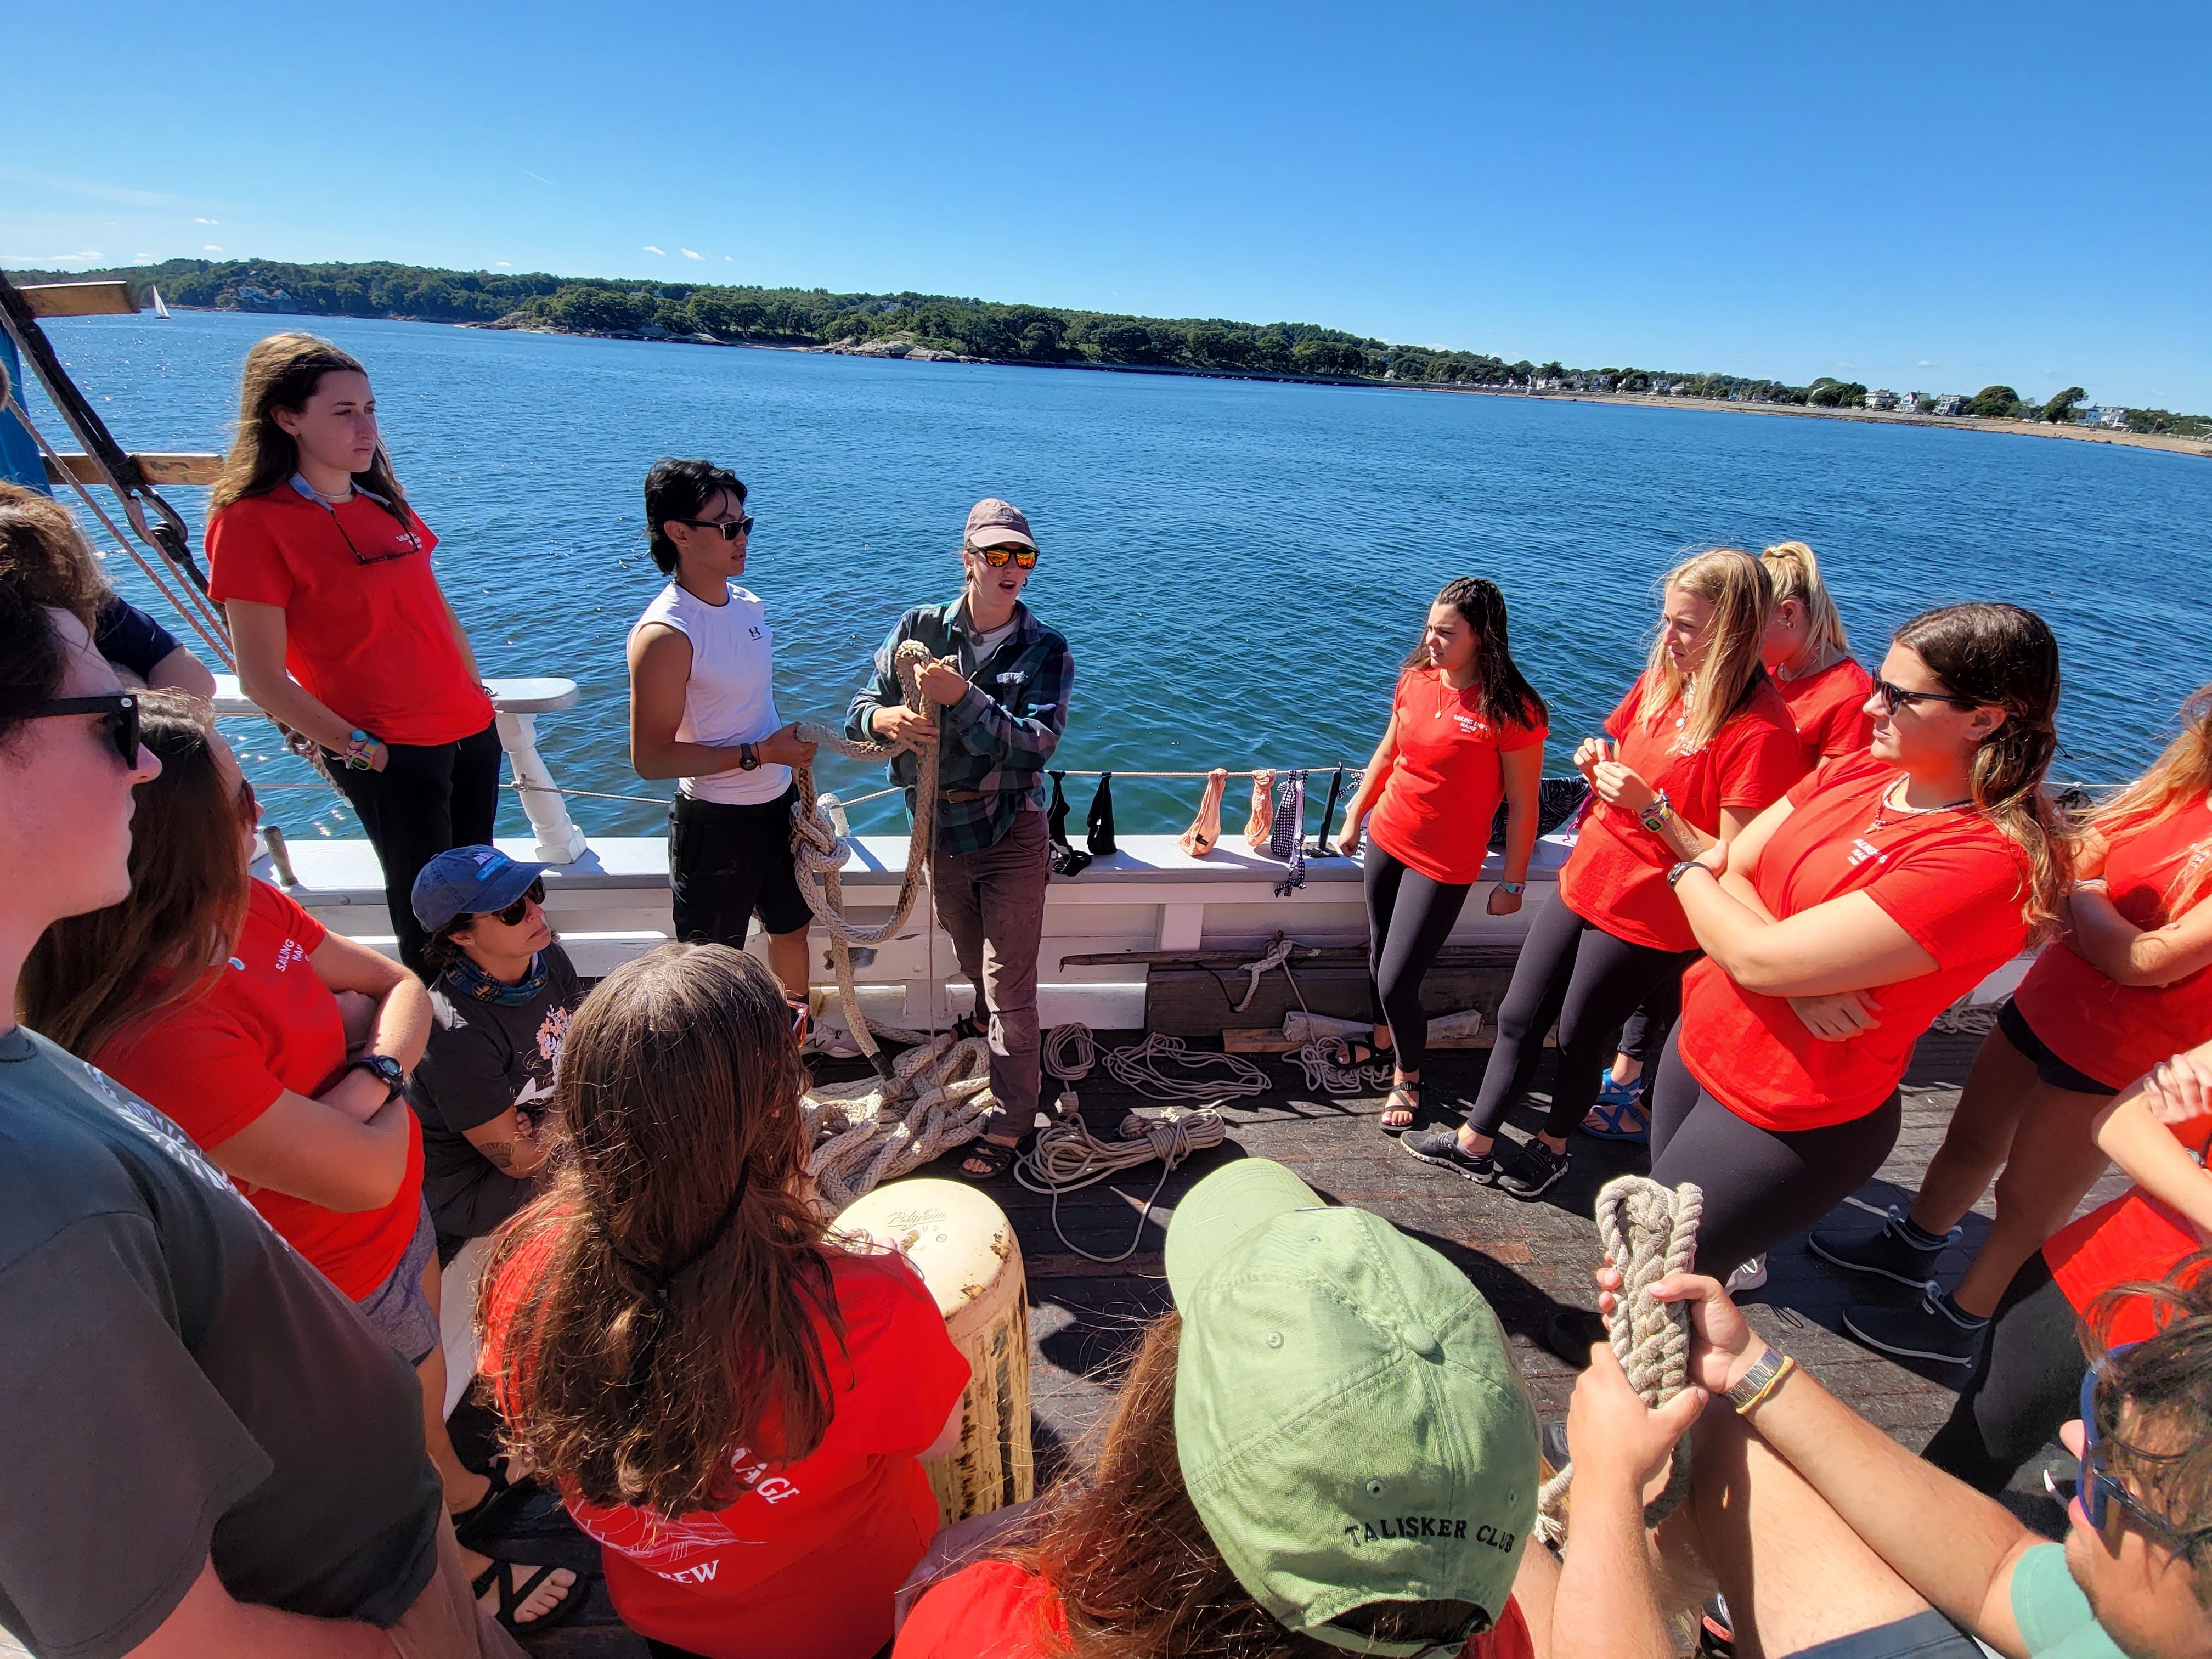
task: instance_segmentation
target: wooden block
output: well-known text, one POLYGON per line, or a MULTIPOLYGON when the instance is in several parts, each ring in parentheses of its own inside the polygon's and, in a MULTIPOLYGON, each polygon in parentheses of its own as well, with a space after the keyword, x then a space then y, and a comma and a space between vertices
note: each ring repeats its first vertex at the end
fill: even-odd
MULTIPOLYGON (((219 453, 136 453, 133 457, 150 486, 210 486, 218 482, 224 458, 219 453)), ((58 460, 49 458, 45 464, 48 483, 58 484, 73 480, 89 487, 103 483, 101 473, 91 457, 78 453, 62 453, 58 460)))
POLYGON ((132 298, 127 281, 101 281, 83 283, 23 286, 17 289, 35 317, 45 318, 110 314, 134 314, 141 309, 132 298))

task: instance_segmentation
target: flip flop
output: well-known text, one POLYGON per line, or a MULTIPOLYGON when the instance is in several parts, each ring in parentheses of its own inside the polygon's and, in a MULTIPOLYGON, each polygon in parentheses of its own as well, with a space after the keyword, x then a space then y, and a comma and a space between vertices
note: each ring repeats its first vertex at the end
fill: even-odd
POLYGON ((975 1184, 981 1184, 1003 1176, 1020 1158, 1029 1138, 1012 1145, 993 1141, 981 1135, 960 1149, 954 1172, 958 1179, 975 1184), (971 1170, 966 1166, 970 1159, 986 1160, 990 1167, 982 1170, 971 1170))
POLYGON ((491 1483, 484 1497, 469 1510, 451 1516, 457 1539, 465 1547, 477 1547, 473 1540, 495 1534, 497 1524, 512 1511, 545 1490, 527 1473, 517 1480, 508 1477, 508 1459, 501 1456, 486 1472, 491 1483))
POLYGON ((1393 1110, 1405 1110, 1410 1114, 1409 1122, 1401 1125, 1393 1125, 1378 1121, 1378 1127, 1386 1136, 1397 1137, 1415 1127, 1419 1118, 1421 1103, 1420 1084, 1393 1084, 1382 1109, 1385 1115, 1393 1110))
POLYGON ((1638 1100, 1632 1098, 1609 1103, 1601 1099, 1594 1104, 1580 1126, 1583 1132, 1595 1139, 1647 1145, 1650 1138, 1649 1120, 1638 1100))
POLYGON ((479 1597, 496 1583, 499 1605, 494 1617, 505 1630, 520 1638, 552 1627, 574 1614, 586 1598, 588 1583, 586 1574, 577 1572, 562 1599, 549 1612, 526 1620, 517 1620, 515 1613, 550 1575, 562 1569, 556 1565, 537 1565, 517 1584, 515 1574, 533 1565, 495 1560, 471 1581, 471 1596, 479 1597))

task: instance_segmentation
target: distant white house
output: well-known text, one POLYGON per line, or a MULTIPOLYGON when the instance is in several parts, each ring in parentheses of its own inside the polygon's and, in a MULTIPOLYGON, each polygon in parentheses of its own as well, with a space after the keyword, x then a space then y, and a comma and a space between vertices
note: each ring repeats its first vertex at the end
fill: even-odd
POLYGON ((1876 389, 1869 392, 1864 398, 1865 407, 1870 410, 1885 410, 1896 409, 1899 400, 1894 393, 1886 389, 1876 389))
POLYGON ((1964 394, 1941 394, 1935 399, 1934 412, 1939 416, 1954 416, 1961 415, 1968 400, 1964 394))
POLYGON ((1905 393, 1899 401, 1898 407, 1901 411, 1916 413, 1925 412, 1932 407, 1935 400, 1930 395, 1918 391, 1905 393))
POLYGON ((2077 410, 2077 415, 2081 422, 2109 429, 2124 429, 2129 411, 2125 407, 2089 405, 2077 410))

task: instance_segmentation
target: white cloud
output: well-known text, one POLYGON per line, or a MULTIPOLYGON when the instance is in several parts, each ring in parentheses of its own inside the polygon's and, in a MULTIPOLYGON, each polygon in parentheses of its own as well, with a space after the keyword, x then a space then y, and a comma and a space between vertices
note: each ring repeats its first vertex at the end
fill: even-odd
POLYGON ((195 216, 194 223, 213 226, 219 225, 220 221, 210 217, 195 216))
POLYGON ((704 256, 695 251, 686 248, 681 248, 680 251, 686 258, 696 261, 702 260, 704 256))
POLYGON ((204 245, 204 251, 219 252, 225 251, 222 247, 216 245, 204 245))
POLYGON ((1931 360, 1917 360, 1916 366, 1922 368, 1932 368, 1937 365, 1931 360))
POLYGON ((0 252, 0 263, 23 268, 38 268, 70 263, 88 262, 98 259, 100 256, 97 251, 84 251, 73 253, 36 255, 0 252))
POLYGON ((518 167, 517 170, 539 182, 552 185, 554 182, 526 168, 518 167))
POLYGON ((643 245, 642 251, 659 256, 665 257, 664 249, 653 245, 643 245))
POLYGON ((724 256, 726 262, 733 262, 733 256, 724 256))
POLYGON ((494 262, 494 268, 500 269, 512 269, 511 262, 501 260, 494 262))

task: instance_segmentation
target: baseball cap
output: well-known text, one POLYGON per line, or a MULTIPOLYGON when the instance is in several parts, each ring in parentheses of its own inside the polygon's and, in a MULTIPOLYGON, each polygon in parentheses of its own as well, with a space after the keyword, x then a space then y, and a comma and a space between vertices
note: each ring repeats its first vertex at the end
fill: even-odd
POLYGON ((1010 502, 996 498, 987 498, 975 503, 968 514, 963 544, 976 548, 1011 544, 1037 550, 1026 516, 1010 502))
POLYGON ((502 909, 523 896, 547 866, 542 864, 520 862, 491 846, 475 845, 451 848, 436 855, 418 872, 410 890, 410 907, 419 924, 434 933, 459 915, 484 914, 502 909))
POLYGON ((1243 1589, 1283 1626, 1347 1651, 1407 1656, 1434 1644, 1387 1641, 1331 1623, 1341 1615, 1375 1602, 1457 1601, 1479 1606, 1493 1626, 1504 1612, 1538 1501, 1540 1435, 1535 1411, 1491 1306, 1457 1267, 1373 1214, 1329 1206, 1280 1164, 1246 1158, 1207 1176, 1176 1206, 1166 1239, 1166 1275, 1182 1320, 1174 1407, 1179 1462, 1187 1489, 1210 1537, 1243 1589))

